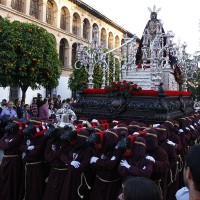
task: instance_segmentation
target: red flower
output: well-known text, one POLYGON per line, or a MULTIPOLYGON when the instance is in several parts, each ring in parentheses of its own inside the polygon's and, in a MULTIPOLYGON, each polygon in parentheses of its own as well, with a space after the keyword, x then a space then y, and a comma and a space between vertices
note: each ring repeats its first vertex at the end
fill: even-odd
POLYGON ((123 80, 124 85, 126 82, 126 80, 123 80))
POLYGON ((124 87, 121 87, 119 89, 121 93, 124 89, 122 88, 124 87))
POLYGON ((124 83, 125 87, 128 89, 129 88, 129 84, 128 83, 124 83))
POLYGON ((121 82, 119 82, 118 81, 117 86, 120 86, 121 84, 121 82))
POLYGON ((133 89, 137 89, 138 85, 136 84, 134 84, 133 87, 133 89))

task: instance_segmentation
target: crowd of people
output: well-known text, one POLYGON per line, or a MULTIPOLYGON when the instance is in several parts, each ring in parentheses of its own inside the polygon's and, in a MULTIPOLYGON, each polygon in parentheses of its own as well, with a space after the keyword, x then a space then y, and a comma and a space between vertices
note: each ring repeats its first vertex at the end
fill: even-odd
POLYGON ((5 99, 2 100, 0 108, 0 116, 7 115, 9 115, 18 119, 23 122, 27 121, 31 118, 48 119, 52 119, 57 118, 55 114, 57 110, 62 108, 69 107, 73 109, 74 100, 73 98, 69 98, 62 100, 60 95, 55 95, 55 93, 52 97, 49 95, 45 98, 43 98, 41 94, 38 94, 37 97, 34 97, 31 104, 26 104, 24 100, 21 100, 18 98, 13 101, 8 101, 5 99))
MULTIPOLYGON (((136 191, 142 192, 142 185, 136 182, 142 179, 130 179, 130 177, 143 177, 143 185, 148 185, 153 188, 148 191, 155 191, 155 196, 154 200, 173 200, 177 191, 186 184, 190 189, 192 177, 194 179, 197 191, 199 191, 199 170, 193 168, 195 160, 190 161, 186 156, 191 147, 199 143, 200 129, 200 114, 196 113, 174 120, 168 120, 162 123, 157 124, 137 121, 124 122, 120 121, 110 121, 106 119, 95 119, 91 120, 84 118, 80 118, 74 122, 74 128, 66 126, 64 128, 56 127, 52 123, 46 124, 46 130, 44 135, 38 135, 35 124, 29 124, 25 129, 19 129, 19 123, 1 117, 1 132, 0 147, 4 152, 3 158, 0 168, 0 199, 9 200, 36 200, 74 200, 83 199, 92 200, 131 199, 130 191, 135 191, 133 196, 137 194, 136 191), (195 173, 195 178, 190 174, 195 173), (183 174, 186 174, 185 179, 183 179, 183 174), (149 184, 146 179, 151 180, 149 184), (187 173, 183 173, 185 168, 187 173), (127 183, 132 182, 131 186, 127 183)), ((144 187, 144 192, 148 193, 144 187)))

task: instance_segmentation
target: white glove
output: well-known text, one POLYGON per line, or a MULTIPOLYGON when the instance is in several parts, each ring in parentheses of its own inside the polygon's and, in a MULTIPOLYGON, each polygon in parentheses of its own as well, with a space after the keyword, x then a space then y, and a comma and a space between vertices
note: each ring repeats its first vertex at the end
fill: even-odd
POLYGON ((135 132, 131 135, 139 135, 139 133, 137 132, 135 132))
POLYGON ((8 143, 9 141, 9 139, 5 139, 5 142, 8 143))
POLYGON ((73 161, 69 164, 75 167, 73 168, 79 168, 80 164, 81 163, 77 161, 73 161))
POLYGON ((83 121, 82 124, 87 124, 87 121, 83 121))
POLYGON ((117 129, 117 126, 114 126, 113 129, 117 129))
POLYGON ((30 151, 34 149, 34 146, 32 145, 30 146, 28 146, 27 150, 31 150, 30 151))
POLYGON ((195 126, 197 126, 197 123, 194 123, 195 126))
POLYGON ((186 130, 190 130, 190 128, 186 127, 186 130))
POLYGON ((121 160, 120 165, 121 166, 122 166, 128 169, 131 167, 126 160, 121 160))
POLYGON ((190 129, 191 127, 194 131, 195 129, 193 125, 192 125, 190 125, 190 129))
POLYGON ((56 149, 56 147, 53 143, 52 145, 52 150, 55 151, 56 149))
POLYGON ((155 128, 159 126, 161 124, 153 124, 153 128, 155 128))
POLYGON ((175 146, 177 145, 173 142, 169 140, 167 140, 167 143, 170 145, 175 146))
POLYGON ((93 156, 90 160, 90 164, 95 163, 96 163, 99 158, 93 156))
POLYGON ((151 161, 155 163, 155 159, 151 156, 146 156, 146 159, 151 161))
POLYGON ((178 132, 180 134, 184 132, 183 129, 179 129, 178 132))
POLYGON ((116 159, 115 155, 114 157, 113 155, 111 159, 112 161, 116 159))
POLYGON ((90 122, 93 122, 98 123, 98 120, 96 119, 94 119, 90 122))

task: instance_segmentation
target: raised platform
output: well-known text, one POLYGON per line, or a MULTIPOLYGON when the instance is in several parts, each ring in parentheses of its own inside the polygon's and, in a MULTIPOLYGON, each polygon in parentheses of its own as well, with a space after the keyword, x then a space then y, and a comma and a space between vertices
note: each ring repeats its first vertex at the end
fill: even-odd
POLYGON ((147 92, 148 96, 144 93, 140 95, 134 95, 130 97, 116 96, 112 97, 103 90, 97 94, 91 91, 91 94, 87 89, 87 93, 81 92, 78 100, 74 110, 77 116, 87 117, 92 119, 94 118, 98 119, 99 118, 115 119, 120 120, 133 120, 150 121, 154 121, 161 122, 169 119, 173 119, 187 115, 195 112, 193 107, 194 103, 193 98, 190 93, 182 93, 178 91, 176 92, 174 91, 166 93, 158 93, 155 91, 151 91, 147 92), (153 94, 150 96, 148 95, 153 94))

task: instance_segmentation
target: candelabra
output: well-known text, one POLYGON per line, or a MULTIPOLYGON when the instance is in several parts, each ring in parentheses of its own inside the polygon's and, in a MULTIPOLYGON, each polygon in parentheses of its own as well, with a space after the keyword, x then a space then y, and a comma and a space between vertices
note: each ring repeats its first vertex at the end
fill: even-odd
POLYGON ((197 74, 198 64, 198 53, 200 52, 197 52, 194 54, 192 59, 191 59, 189 54, 186 53, 186 49, 187 45, 186 43, 183 43, 182 46, 177 46, 177 57, 178 63, 177 63, 180 68, 182 74, 183 82, 183 90, 187 91, 188 86, 187 88, 188 80, 190 79, 194 79, 197 74))
POLYGON ((94 67, 97 63, 102 72, 103 72, 102 83, 102 88, 106 87, 105 86, 105 82, 106 78, 105 77, 107 68, 106 57, 103 52, 103 46, 101 45, 99 45, 99 32, 98 27, 95 26, 93 30, 93 40, 89 47, 82 47, 84 46, 80 43, 77 44, 77 60, 75 63, 75 68, 77 69, 81 69, 79 68, 84 67, 86 72, 88 73, 88 79, 87 88, 88 88, 92 89, 94 86, 93 81, 94 67))

